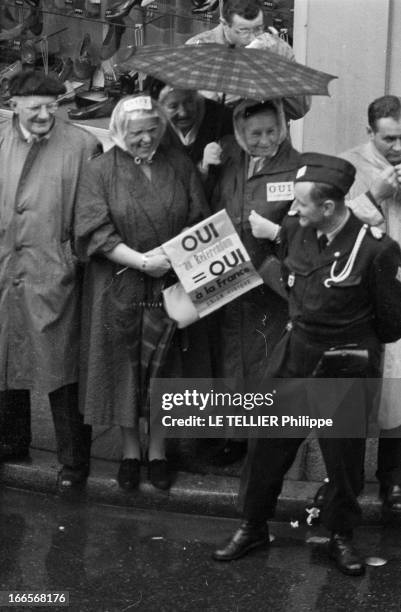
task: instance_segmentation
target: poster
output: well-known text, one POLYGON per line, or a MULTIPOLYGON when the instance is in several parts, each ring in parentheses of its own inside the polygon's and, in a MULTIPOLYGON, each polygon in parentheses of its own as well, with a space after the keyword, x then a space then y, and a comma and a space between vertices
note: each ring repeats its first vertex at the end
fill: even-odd
POLYGON ((228 215, 226 210, 221 210, 167 242, 163 244, 163 248, 184 288, 198 312, 200 318, 207 315, 264 282, 256 271, 245 248, 228 215))

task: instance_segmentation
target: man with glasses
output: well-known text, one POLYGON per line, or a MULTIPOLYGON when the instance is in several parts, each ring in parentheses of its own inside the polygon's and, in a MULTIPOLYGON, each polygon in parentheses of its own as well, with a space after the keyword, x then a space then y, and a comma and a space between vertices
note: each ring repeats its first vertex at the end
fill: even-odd
POLYGON ((16 74, 10 81, 12 119, 0 124, 0 461, 27 457, 31 440, 30 419, 30 395, 33 389, 48 394, 55 427, 58 458, 62 466, 60 484, 69 487, 85 480, 89 471, 90 428, 84 425, 78 410, 77 378, 79 319, 79 272, 72 248, 72 228, 77 184, 86 163, 99 147, 97 140, 84 130, 56 118, 57 97, 66 90, 59 81, 40 72, 29 71, 16 74))
MULTIPOLYGON (((290 46, 277 35, 266 32, 264 26, 263 0, 225 0, 221 11, 220 24, 212 30, 200 33, 188 40, 187 44, 196 44, 213 43, 243 47, 253 44, 257 39, 256 47, 266 49, 283 57, 288 60, 295 61, 294 54, 290 46)), ((310 107, 310 99, 306 96, 297 96, 284 99, 284 108, 287 119, 298 119, 304 116, 310 107)))

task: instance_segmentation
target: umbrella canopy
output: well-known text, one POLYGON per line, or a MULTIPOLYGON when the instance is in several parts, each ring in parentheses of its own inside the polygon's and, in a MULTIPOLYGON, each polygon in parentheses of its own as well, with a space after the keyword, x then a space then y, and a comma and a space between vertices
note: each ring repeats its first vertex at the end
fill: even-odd
POLYGON ((232 48, 212 43, 199 45, 182 45, 174 47, 159 45, 142 47, 126 62, 121 66, 125 69, 136 69, 155 77, 173 86, 188 89, 216 91, 257 100, 263 100, 270 98, 312 94, 319 95, 328 95, 328 83, 336 77, 286 59, 268 50, 237 47, 232 48))

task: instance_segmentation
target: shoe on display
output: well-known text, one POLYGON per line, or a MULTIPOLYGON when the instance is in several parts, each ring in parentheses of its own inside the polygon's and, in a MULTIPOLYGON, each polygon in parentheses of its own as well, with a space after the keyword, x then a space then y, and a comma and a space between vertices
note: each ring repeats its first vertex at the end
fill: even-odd
POLYGON ((109 24, 109 28, 105 38, 102 43, 100 51, 100 56, 102 60, 106 60, 113 56, 118 50, 120 46, 122 36, 125 31, 126 27, 123 20, 121 19, 113 22, 109 24))
POLYGON ((105 15, 105 19, 108 20, 121 19, 119 18, 127 17, 132 9, 136 6, 141 6, 141 0, 122 0, 124 1, 117 0, 117 2, 113 3, 111 7, 106 10, 105 15))
POLYGON ((105 101, 96 103, 84 108, 75 109, 71 109, 68 111, 68 115, 71 120, 84 120, 98 118, 103 118, 110 117, 118 101, 117 98, 110 97, 105 101))

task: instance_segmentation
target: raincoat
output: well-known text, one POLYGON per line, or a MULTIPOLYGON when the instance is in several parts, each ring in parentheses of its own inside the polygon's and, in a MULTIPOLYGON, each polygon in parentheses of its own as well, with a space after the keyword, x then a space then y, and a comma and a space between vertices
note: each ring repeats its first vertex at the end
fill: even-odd
MULTIPOLYGON (((356 216, 366 222, 383 230, 401 246, 401 188, 392 196, 378 202, 381 211, 373 204, 369 197, 365 195, 381 172, 390 166, 389 162, 382 156, 371 141, 344 153, 340 156, 351 162, 357 169, 356 179, 350 191, 348 204, 356 216)), ((401 425, 401 410, 399 406, 401 370, 401 339, 399 341, 385 345, 383 369, 383 387, 378 418, 379 424, 383 429, 391 429, 401 425)))
POLYGON ((94 137, 84 130, 57 119, 48 136, 38 142, 28 143, 23 137, 16 120, 0 123, 0 386, 0 390, 38 388, 47 394, 62 386, 78 381, 79 308, 80 287, 77 263, 71 245, 77 186, 88 160, 100 146, 94 137))
MULTIPOLYGON (((242 134, 241 119, 244 109, 256 103, 249 101, 239 104, 234 113, 234 126, 236 141, 227 139, 224 145, 223 164, 220 177, 212 195, 212 209, 216 211, 225 208, 230 216, 235 228, 244 244, 256 269, 260 268, 267 257, 274 253, 274 248, 269 241, 253 237, 248 217, 252 209, 275 223, 281 224, 294 198, 290 195, 280 200, 266 196, 270 185, 281 186, 294 180, 298 166, 299 154, 292 147, 286 136, 287 132, 282 107, 278 105, 279 118, 281 130, 278 148, 274 156, 270 158, 251 160, 242 134), (255 162, 259 167, 252 177, 248 178, 250 162, 255 162)), ((270 354, 283 329, 288 317, 287 302, 264 284, 254 289, 222 308, 221 337, 223 352, 223 376, 243 378, 249 377, 257 379, 264 374, 270 354)))
MULTIPOLYGON (((142 304, 158 309, 163 284, 172 284, 168 276, 158 279, 132 268, 119 273, 122 267, 106 258, 105 254, 114 249, 121 242, 140 252, 147 252, 173 237, 185 228, 201 220, 205 205, 202 187, 194 166, 187 156, 179 150, 158 148, 153 158, 151 182, 145 175, 129 153, 116 146, 91 162, 87 175, 80 188, 76 219, 77 251, 82 258, 89 261, 86 267, 84 284, 81 365, 81 399, 86 422, 99 425, 119 425, 125 427, 134 427, 145 409, 140 368, 141 355, 133 355, 141 349, 134 341, 144 324, 142 304)), ((182 357, 177 334, 171 345, 166 368, 159 376, 180 376, 182 369, 182 357)))

